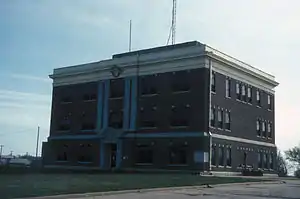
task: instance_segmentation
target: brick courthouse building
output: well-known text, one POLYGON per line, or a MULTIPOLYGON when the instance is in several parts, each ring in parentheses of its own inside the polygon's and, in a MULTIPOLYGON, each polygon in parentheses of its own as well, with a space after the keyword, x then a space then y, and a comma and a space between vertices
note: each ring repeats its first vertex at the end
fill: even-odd
POLYGON ((113 168, 122 169, 154 169, 193 170, 238 171, 242 165, 250 165, 256 168, 261 168, 268 172, 274 172, 276 155, 274 120, 274 89, 278 84, 273 76, 199 42, 194 41, 185 43, 113 55, 111 59, 74 66, 55 69, 51 77, 53 81, 53 92, 50 135, 47 142, 43 142, 43 165, 48 166, 81 166, 108 170, 113 168))

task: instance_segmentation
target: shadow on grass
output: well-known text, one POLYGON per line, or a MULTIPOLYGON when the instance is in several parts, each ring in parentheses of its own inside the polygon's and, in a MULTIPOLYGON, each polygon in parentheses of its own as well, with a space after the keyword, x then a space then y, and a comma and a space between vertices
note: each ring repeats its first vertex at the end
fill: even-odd
POLYGON ((5 199, 21 197, 29 197, 77 193, 98 192, 134 189, 168 187, 179 186, 183 186, 211 184, 219 184, 230 183, 247 182, 262 181, 258 179, 236 178, 232 177, 207 177, 188 174, 112 174, 86 174, 82 173, 74 174, 46 174, 32 173, 30 174, 18 174, 0 175, 0 187, 1 199, 5 199))

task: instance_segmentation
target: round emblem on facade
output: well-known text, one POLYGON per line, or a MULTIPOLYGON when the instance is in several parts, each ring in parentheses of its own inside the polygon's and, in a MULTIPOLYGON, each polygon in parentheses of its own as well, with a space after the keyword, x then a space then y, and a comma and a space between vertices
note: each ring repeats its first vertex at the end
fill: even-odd
POLYGON ((111 68, 111 73, 113 77, 119 77, 122 72, 122 69, 120 67, 114 66, 111 68))

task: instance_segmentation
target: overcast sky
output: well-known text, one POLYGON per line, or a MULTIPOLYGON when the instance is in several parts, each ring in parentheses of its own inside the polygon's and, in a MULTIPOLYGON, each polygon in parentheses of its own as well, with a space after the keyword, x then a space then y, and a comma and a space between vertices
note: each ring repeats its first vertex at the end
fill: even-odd
MULTIPOLYGON (((12 150, 16 153, 29 153, 34 154, 35 148, 37 126, 41 125, 41 139, 45 141, 49 133, 49 122, 51 99, 51 81, 47 78, 54 68, 100 60, 106 58, 110 58, 112 54, 124 52, 128 49, 128 20, 133 19, 133 49, 139 49, 165 45, 168 37, 171 20, 172 0, 115 0, 105 1, 87 0, 83 1, 75 0, 45 0, 41 1, 31 0, 24 1, 20 0, 0 0, 0 128, 0 144, 4 144, 4 154, 8 153, 12 150)), ((191 0, 178 0, 177 15, 177 43, 194 40, 198 40, 274 75, 280 84, 276 89, 276 144, 282 151, 300 143, 300 132, 297 125, 298 121, 300 96, 298 87, 300 83, 298 63, 300 52, 300 0, 253 0, 249 1, 233 0, 211 0, 207 1, 191 0)))

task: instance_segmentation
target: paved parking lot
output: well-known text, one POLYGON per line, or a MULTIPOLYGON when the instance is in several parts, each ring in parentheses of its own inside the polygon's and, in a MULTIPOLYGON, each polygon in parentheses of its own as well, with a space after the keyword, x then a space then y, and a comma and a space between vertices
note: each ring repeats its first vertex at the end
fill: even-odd
MULTIPOLYGON (((260 199, 264 198, 285 199, 300 199, 300 180, 289 180, 287 181, 274 182, 256 183, 251 183, 226 185, 222 185, 214 186, 211 188, 187 188, 172 190, 147 191, 145 192, 141 191, 136 193, 126 193, 114 195, 109 195, 95 196, 87 195, 84 197, 80 197, 80 199, 145 199, 189 199, 193 198, 210 199, 217 199, 221 198, 226 199, 251 199, 256 198, 260 199)), ((68 197, 61 197, 65 199, 79 198, 74 196, 68 197)))

